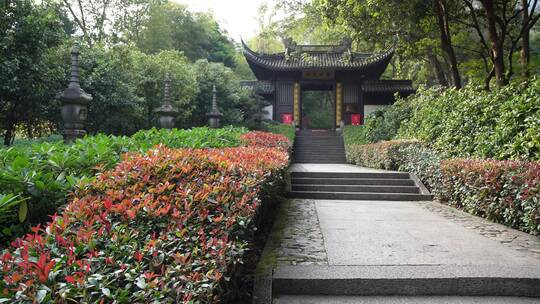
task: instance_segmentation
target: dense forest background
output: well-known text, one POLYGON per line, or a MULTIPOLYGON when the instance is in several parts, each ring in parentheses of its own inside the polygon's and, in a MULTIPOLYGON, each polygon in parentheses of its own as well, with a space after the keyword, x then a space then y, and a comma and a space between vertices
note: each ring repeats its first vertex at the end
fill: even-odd
POLYGON ((9 0, 0 2, 0 114, 0 131, 7 146, 17 137, 33 138, 56 132, 61 128, 60 101, 56 96, 67 86, 70 63, 70 51, 75 42, 80 43, 81 87, 94 98, 89 106, 88 129, 90 133, 129 134, 154 125, 153 111, 162 101, 164 75, 169 72, 172 80, 171 92, 174 105, 181 111, 177 121, 178 128, 204 125, 210 105, 212 85, 217 86, 219 104, 226 124, 246 124, 264 104, 249 91, 241 88, 239 82, 243 72, 237 72, 238 65, 247 70, 247 64, 237 62, 244 59, 235 44, 210 13, 192 13, 182 4, 159 0, 47 0, 43 1, 9 0))
MULTIPOLYGON (((199 126, 205 124, 211 97, 211 85, 216 84, 220 106, 226 124, 246 125, 261 112, 264 102, 249 91, 241 88, 239 80, 254 78, 242 54, 240 45, 232 40, 211 13, 192 13, 185 5, 165 0, 9 0, 0 2, 0 129, 4 144, 11 144, 15 137, 37 137, 55 132, 60 129, 60 101, 57 96, 67 84, 70 61, 70 51, 75 41, 81 44, 82 87, 94 97, 89 108, 88 131, 94 133, 131 134, 154 124, 152 111, 162 100, 164 74, 169 73, 172 79, 172 96, 175 105, 180 111, 176 127, 199 126)), ((260 6, 257 17, 259 25, 258 34, 247 41, 254 50, 267 53, 283 51, 283 39, 300 44, 335 44, 351 40, 355 51, 378 52, 393 47, 397 51, 384 77, 412 79, 416 85, 460 87, 470 83, 480 84, 487 90, 507 85, 510 81, 522 81, 540 73, 540 3, 536 0, 278 0, 260 6)), ((240 13, 238 18, 251 18, 240 13)))

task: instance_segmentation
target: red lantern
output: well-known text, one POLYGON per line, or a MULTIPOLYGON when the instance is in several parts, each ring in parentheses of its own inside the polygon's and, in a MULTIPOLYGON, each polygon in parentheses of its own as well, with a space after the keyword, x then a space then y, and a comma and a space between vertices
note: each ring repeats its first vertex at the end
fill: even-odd
POLYGON ((356 126, 361 125, 362 125, 362 115, 360 114, 352 114, 351 117, 351 124, 356 126))
POLYGON ((282 114, 282 123, 285 124, 292 124, 293 122, 293 115, 291 114, 282 114))

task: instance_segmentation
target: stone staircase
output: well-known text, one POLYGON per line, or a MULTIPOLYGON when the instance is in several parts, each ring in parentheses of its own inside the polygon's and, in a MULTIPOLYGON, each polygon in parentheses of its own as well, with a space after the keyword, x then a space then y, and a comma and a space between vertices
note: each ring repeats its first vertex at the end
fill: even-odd
POLYGON ((295 163, 346 163, 344 144, 341 136, 334 131, 329 130, 323 131, 302 130, 297 132, 293 150, 293 158, 295 163))
POLYGON ((294 198, 317 199, 346 200, 381 200, 404 201, 414 201, 431 200, 432 196, 425 190, 421 189, 422 185, 417 185, 408 173, 400 172, 291 172, 291 187, 287 197, 294 198))

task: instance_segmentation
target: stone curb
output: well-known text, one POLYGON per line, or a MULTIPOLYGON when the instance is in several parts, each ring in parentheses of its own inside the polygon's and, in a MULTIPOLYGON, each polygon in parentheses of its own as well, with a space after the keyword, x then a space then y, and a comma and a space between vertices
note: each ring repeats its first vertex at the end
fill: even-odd
POLYGON ((437 296, 447 295, 458 296, 503 296, 540 297, 540 266, 518 266, 506 267, 499 265, 465 266, 443 266, 295 266, 279 267, 274 271, 273 282, 273 294, 345 295, 374 296, 437 296))

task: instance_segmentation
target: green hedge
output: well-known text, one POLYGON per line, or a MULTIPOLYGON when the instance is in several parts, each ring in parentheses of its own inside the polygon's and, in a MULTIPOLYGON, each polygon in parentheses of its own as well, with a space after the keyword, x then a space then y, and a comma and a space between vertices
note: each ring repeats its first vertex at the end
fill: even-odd
POLYGON ((481 216, 502 224, 535 234, 540 233, 540 162, 509 161, 452 159, 441 162, 441 181, 438 195, 441 200, 475 215, 481 216))
POLYGON ((77 190, 60 216, 55 216, 47 225, 32 228, 32 232, 14 242, 0 257, 0 277, 0 303, 67 303, 108 303, 247 303, 244 293, 249 293, 249 275, 244 267, 257 257, 254 249, 255 233, 264 227, 257 226, 257 217, 266 204, 274 204, 278 198, 271 191, 281 185, 289 159, 287 137, 272 134, 247 146, 218 149, 173 149, 161 146, 143 154, 131 153, 113 169, 102 173, 84 189, 77 190))
POLYGON ((468 212, 520 230, 534 234, 540 233, 540 162, 450 159, 420 142, 395 140, 364 145, 354 145, 348 150, 347 157, 348 161, 361 166, 383 169, 404 171, 416 174, 440 201, 462 209, 468 212))
POLYGON ((417 141, 387 141, 374 144, 356 145, 348 145, 346 152, 347 159, 348 161, 357 165, 366 167, 390 170, 397 170, 401 162, 400 148, 417 144, 417 141))
POLYGON ((160 143, 173 148, 202 148, 211 147, 215 148, 237 146, 241 143, 240 135, 248 131, 242 128, 227 127, 222 129, 196 128, 189 130, 163 130, 153 129, 138 132, 131 137, 98 135, 86 137, 77 141, 71 145, 66 145, 61 142, 43 142, 31 145, 27 144, 0 150, 0 194, 16 196, 20 212, 14 209, 14 204, 0 204, 0 213, 4 215, 0 220, 0 240, 7 239, 24 231, 26 225, 20 225, 19 220, 31 223, 37 223, 46 220, 50 214, 56 213, 57 208, 65 203, 67 193, 80 183, 89 181, 97 173, 111 168, 120 161, 122 154, 126 152, 143 152, 160 143))
POLYGON ((404 119, 398 133, 398 138, 413 138, 428 143, 437 150, 442 151, 453 157, 474 158, 517 159, 540 160, 540 78, 532 79, 529 84, 514 83, 503 88, 488 92, 479 87, 468 86, 460 90, 449 89, 445 90, 436 89, 422 90, 400 103, 408 102, 411 109, 411 114, 409 118, 404 119))
POLYGON ((263 128, 265 131, 277 134, 280 134, 285 136, 293 143, 295 138, 296 132, 295 128, 291 125, 285 124, 280 124, 266 123, 263 128))

